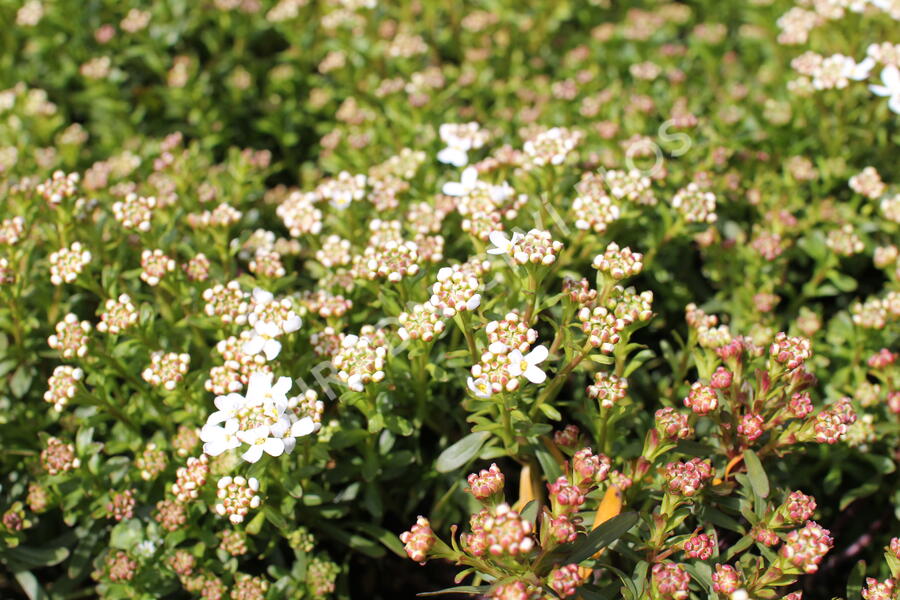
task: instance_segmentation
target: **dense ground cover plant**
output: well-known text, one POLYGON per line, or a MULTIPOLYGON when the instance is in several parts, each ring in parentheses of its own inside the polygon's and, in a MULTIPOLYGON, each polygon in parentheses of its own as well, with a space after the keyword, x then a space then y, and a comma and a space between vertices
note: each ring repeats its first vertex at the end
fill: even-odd
POLYGON ((441 589, 498 599, 895 598, 900 591, 900 490, 897 485, 900 189, 895 174, 900 55, 897 4, 885 0, 722 3, 410 3, 270 1, 79 3, 0 2, 0 14, 16 26, 0 34, 0 377, 0 595, 34 598, 243 598, 407 597, 441 589))

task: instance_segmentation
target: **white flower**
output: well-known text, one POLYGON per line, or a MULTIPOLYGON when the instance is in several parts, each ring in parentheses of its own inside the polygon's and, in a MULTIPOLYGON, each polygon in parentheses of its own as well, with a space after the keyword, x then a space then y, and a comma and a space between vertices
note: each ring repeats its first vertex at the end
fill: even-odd
POLYGON ((523 376, 532 383, 538 384, 543 383, 546 379, 546 373, 537 366, 547 358, 549 353, 546 347, 539 345, 526 355, 524 355, 517 349, 509 353, 509 362, 508 371, 511 377, 523 376))
POLYGON ((868 78, 871 72, 876 63, 871 57, 868 57, 859 63, 856 63, 852 58, 847 60, 845 64, 845 73, 848 78, 853 80, 860 81, 868 78))
POLYGON ((446 195, 459 197, 464 196, 472 192, 476 187, 478 183, 478 171, 473 167, 468 167, 462 171, 460 182, 448 182, 443 185, 442 192, 446 195))
POLYGON ((870 85, 869 88, 875 95, 882 97, 889 97, 889 108, 894 112, 900 114, 900 70, 894 65, 890 65, 882 69, 881 78, 883 85, 870 85))
POLYGON ((438 161, 445 164, 449 164, 458 167, 462 167, 467 165, 468 161, 467 151, 459 146, 449 146, 438 152, 437 157, 438 161))
POLYGON ((203 452, 210 456, 217 456, 229 450, 239 447, 241 443, 236 434, 240 425, 235 418, 226 422, 224 426, 207 423, 201 430, 200 435, 200 439, 205 442, 203 448, 203 452))
POLYGON ((285 423, 283 426, 264 427, 258 427, 246 432, 239 432, 238 435, 242 441, 250 446, 241 456, 245 461, 253 463, 258 462, 264 452, 274 457, 280 456, 286 450, 283 438, 275 435, 275 428, 284 431, 288 428, 285 423))
POLYGON ((510 238, 502 231, 498 230, 492 232, 489 236, 489 240, 495 246, 486 251, 490 254, 509 254, 517 243, 524 237, 522 233, 514 232, 512 238, 510 238))
POLYGON ((279 377, 273 386, 272 381, 274 377, 272 373, 256 372, 249 377, 248 387, 246 398, 249 401, 270 401, 282 407, 280 412, 282 413, 287 404, 287 393, 290 389, 292 385, 291 377, 279 377))
POLYGON ((473 379, 472 377, 468 377, 467 382, 468 387, 470 390, 476 397, 484 399, 492 397, 492 389, 490 383, 484 378, 473 379))
POLYGON ((255 355, 261 352, 265 354, 267 360, 272 360, 276 358, 280 352, 282 345, 275 338, 281 334, 282 330, 276 324, 257 320, 254 325, 253 330, 253 337, 243 345, 242 349, 245 354, 251 355, 255 355))

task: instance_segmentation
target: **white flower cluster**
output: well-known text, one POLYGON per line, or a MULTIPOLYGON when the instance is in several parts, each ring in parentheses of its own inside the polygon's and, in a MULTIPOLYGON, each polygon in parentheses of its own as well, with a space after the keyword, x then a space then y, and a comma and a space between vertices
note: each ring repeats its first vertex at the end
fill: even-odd
POLYGON ((293 332, 299 329, 302 323, 300 317, 293 311, 291 302, 286 299, 278 300, 268 291, 257 288, 253 290, 252 301, 252 307, 247 317, 247 322, 252 328, 250 340, 243 345, 243 352, 249 355, 264 354, 267 360, 274 360, 280 352, 282 344, 276 339, 285 334, 293 332))
POLYGON ((255 464, 265 453, 276 457, 292 451, 296 444, 296 438, 308 435, 318 430, 321 426, 309 416, 300 416, 291 409, 287 394, 292 385, 290 377, 280 377, 273 385, 273 374, 259 372, 251 374, 246 395, 232 393, 216 397, 215 405, 218 410, 210 415, 199 436, 204 443, 203 451, 208 455, 215 456, 236 448, 247 446, 242 455, 244 460, 255 464))

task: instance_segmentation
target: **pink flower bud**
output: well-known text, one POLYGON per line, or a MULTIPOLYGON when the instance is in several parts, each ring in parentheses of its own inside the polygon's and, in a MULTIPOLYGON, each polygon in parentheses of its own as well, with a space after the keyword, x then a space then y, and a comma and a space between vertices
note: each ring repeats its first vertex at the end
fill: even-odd
POLYGON ((737 571, 732 566, 725 564, 717 564, 715 567, 715 572, 712 576, 713 586, 713 590, 719 594, 726 595, 733 593, 740 587, 740 577, 737 571))
POLYGON ((557 542, 561 544, 574 541, 577 536, 577 532, 576 527, 572 520, 565 514, 550 520, 550 533, 557 542))
POLYGON ((726 389, 730 387, 732 383, 733 376, 732 372, 724 367, 720 366, 713 374, 710 379, 710 384, 713 389, 726 389))
POLYGON ((580 431, 578 427, 574 425, 568 425, 561 431, 557 431, 554 435, 554 441, 557 445, 570 448, 574 447, 578 444, 578 440, 580 436, 580 431))
POLYGON ((823 528, 813 521, 809 521, 803 528, 793 531, 788 534, 784 544, 781 549, 780 554, 794 565, 807 573, 813 573, 818 570, 818 566, 823 557, 833 547, 833 541, 828 530, 823 528))
POLYGON ((548 484, 548 490, 555 509, 554 512, 559 513, 568 513, 577 511, 585 501, 584 493, 576 486, 571 483, 565 476, 561 476, 553 483, 548 484))
POLYGON ((550 586, 562 599, 576 594, 577 588, 582 584, 582 579, 579 573, 579 568, 577 564, 569 564, 553 569, 550 573, 548 580, 550 586))
POLYGON ((491 464, 489 469, 468 475, 467 479, 469 486, 466 491, 469 491, 474 497, 480 501, 486 501, 492 499, 501 499, 503 494, 505 477, 496 464, 491 464))
POLYGON ((887 579, 881 582, 874 578, 868 577, 866 580, 866 588, 862 592, 862 598, 865 600, 892 600, 894 593, 895 583, 893 579, 887 579))
POLYGON ((773 546, 779 543, 780 539, 774 531, 764 528, 758 528, 754 533, 754 539, 758 542, 767 546, 773 546))
POLYGON ((690 578, 686 571, 680 566, 674 563, 668 562, 654 565, 652 569, 652 586, 656 593, 664 600, 686 600, 689 596, 689 588, 690 578))
POLYGON ((764 432, 764 420, 760 415, 754 414, 747 414, 742 417, 737 429, 739 434, 744 437, 747 441, 751 443, 760 437, 764 432))
POLYGON ((416 522, 409 531, 402 533, 399 537, 404 544, 404 548, 408 556, 413 560, 422 564, 427 560, 428 553, 435 543, 436 538, 431 528, 429 520, 419 515, 416 522))
POLYGON ((655 416, 655 429, 664 437, 672 441, 689 438, 693 436, 693 430, 689 424, 687 415, 680 413, 675 409, 670 407, 666 407, 656 411, 655 416))
POLYGON ((794 491, 788 497, 782 507, 781 512, 784 517, 786 522, 799 523, 806 521, 812 517, 817 507, 815 499, 811 496, 806 495, 799 491, 794 491))
POLYGON ((688 539, 684 544, 683 549, 687 557, 702 560, 708 560, 712 555, 716 547, 715 536, 711 537, 706 534, 699 534, 688 539))
POLYGON ((701 415, 705 415, 714 410, 718 407, 718 397, 715 389, 696 381, 691 387, 688 395, 684 400, 684 405, 689 408, 696 414, 701 415))

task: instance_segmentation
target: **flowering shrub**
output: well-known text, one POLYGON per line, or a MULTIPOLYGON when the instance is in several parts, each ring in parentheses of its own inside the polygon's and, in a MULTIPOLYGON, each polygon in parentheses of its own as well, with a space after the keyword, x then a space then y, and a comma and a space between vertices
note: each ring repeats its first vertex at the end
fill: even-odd
POLYGON ((886 0, 756 0, 747 3, 691 2, 378 3, 364 0, 240 0, 81 3, 19 0, 0 4, 5 23, 0 85, 0 596, 15 598, 395 598, 436 591, 504 600, 559 598, 651 600, 848 598, 897 599, 900 593, 899 484, 900 195, 895 168, 900 89, 897 3, 886 0))

